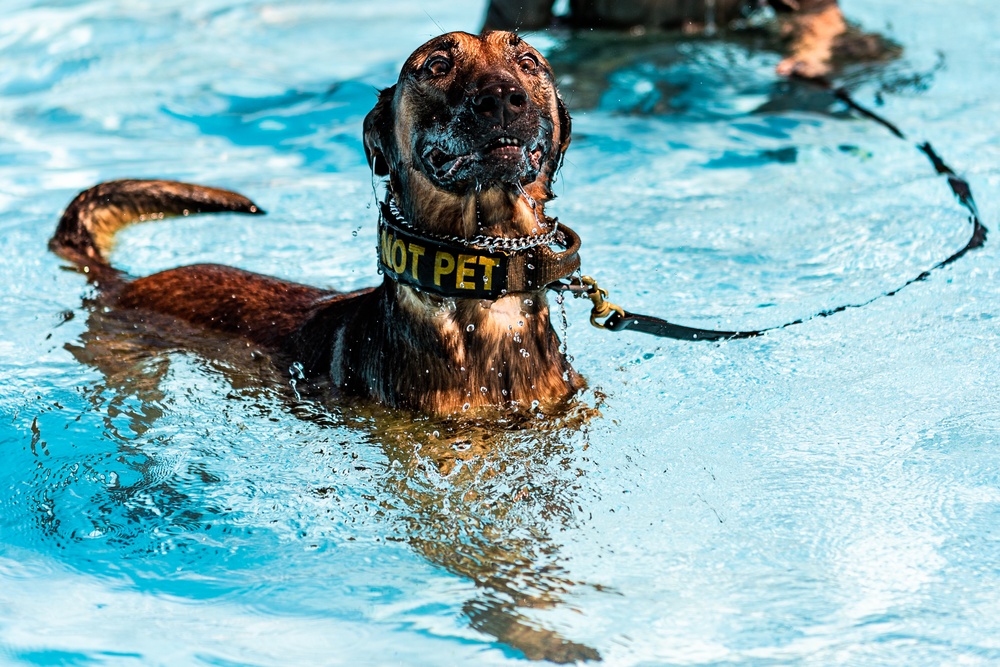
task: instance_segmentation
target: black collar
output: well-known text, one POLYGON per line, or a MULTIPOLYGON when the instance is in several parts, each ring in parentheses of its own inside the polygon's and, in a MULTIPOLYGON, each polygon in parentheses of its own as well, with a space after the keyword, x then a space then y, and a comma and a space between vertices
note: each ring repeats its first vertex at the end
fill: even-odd
POLYGON ((380 205, 378 260, 379 268, 393 280, 441 296, 486 299, 495 299, 509 293, 536 292, 559 280, 569 277, 580 268, 580 239, 575 232, 553 220, 553 230, 543 235, 510 239, 479 237, 469 240, 453 237, 436 236, 415 229, 403 219, 388 201, 380 205))

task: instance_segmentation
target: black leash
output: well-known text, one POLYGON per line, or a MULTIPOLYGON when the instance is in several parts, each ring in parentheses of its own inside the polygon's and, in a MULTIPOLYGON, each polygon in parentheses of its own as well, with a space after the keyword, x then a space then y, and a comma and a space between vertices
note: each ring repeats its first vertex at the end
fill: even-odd
MULTIPOLYGON (((969 212, 972 231, 970 239, 963 248, 896 288, 859 303, 847 304, 787 323, 759 330, 729 331, 703 329, 674 324, 664 319, 630 312, 606 300, 607 291, 599 287, 596 281, 588 276, 550 285, 553 290, 572 292, 576 297, 587 296, 592 300, 591 323, 595 326, 616 332, 631 330, 662 337, 682 340, 713 341, 756 337, 768 332, 779 330, 852 309, 864 307, 881 298, 893 296, 908 286, 925 280, 934 271, 947 266, 985 243, 988 230, 982 223, 968 182, 953 171, 940 157, 928 141, 916 146, 930 161, 937 173, 947 177, 950 188, 962 206, 969 212)), ((844 88, 834 86, 824 79, 808 79, 797 77, 801 81, 819 86, 831 92, 834 97, 862 116, 878 123, 902 140, 907 140, 905 134, 895 125, 881 116, 857 103, 844 88)))

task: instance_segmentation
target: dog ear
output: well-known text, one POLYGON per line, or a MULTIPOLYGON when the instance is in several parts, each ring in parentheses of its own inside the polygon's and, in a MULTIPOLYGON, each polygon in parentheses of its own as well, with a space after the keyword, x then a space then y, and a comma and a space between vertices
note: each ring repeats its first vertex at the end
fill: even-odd
POLYGON ((385 155, 386 149, 390 144, 392 133, 392 102, 394 97, 396 86, 394 85, 380 91, 375 107, 367 115, 364 121, 363 128, 364 145, 367 161, 376 176, 389 176, 389 165, 385 155))
POLYGON ((560 132, 560 146, 559 165, 561 166, 564 155, 571 141, 572 124, 570 115, 561 97, 557 94, 556 98, 557 102, 558 117, 560 132))

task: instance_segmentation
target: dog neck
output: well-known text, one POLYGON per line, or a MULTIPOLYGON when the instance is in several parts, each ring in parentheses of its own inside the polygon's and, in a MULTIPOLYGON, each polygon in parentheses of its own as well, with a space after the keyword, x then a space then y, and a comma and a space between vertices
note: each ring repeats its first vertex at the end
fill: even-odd
POLYGON ((432 234, 470 239, 477 235, 507 238, 527 236, 547 232, 552 222, 544 215, 544 205, 552 197, 541 180, 523 186, 495 185, 483 188, 469 188, 464 194, 445 191, 436 186, 419 170, 409 166, 389 182, 389 194, 397 203, 405 218, 417 227, 432 234))
POLYGON ((471 414, 488 412, 496 408, 522 410, 555 409, 585 384, 564 356, 551 322, 549 307, 543 292, 509 294, 494 300, 439 297, 393 281, 387 277, 381 291, 377 336, 371 337, 383 349, 364 351, 354 368, 377 364, 366 373, 370 391, 385 403, 431 413, 448 414, 472 410, 471 414))
MULTIPOLYGON (((354 369, 369 367, 360 378, 345 366, 336 381, 343 383, 353 374, 354 380, 375 384, 367 389, 386 403, 437 413, 490 410, 497 407, 530 409, 562 402, 584 385, 565 358, 552 323, 544 289, 513 293, 494 299, 444 297, 395 282, 387 275, 381 290, 377 336, 366 336, 384 348, 376 354, 360 349, 354 369)), ((417 227, 435 235, 453 235, 470 238, 478 234, 509 238, 541 233, 540 225, 554 225, 542 214, 543 199, 533 202, 530 193, 511 194, 496 188, 464 196, 446 195, 435 189, 433 197, 396 197, 401 212, 417 227)))

